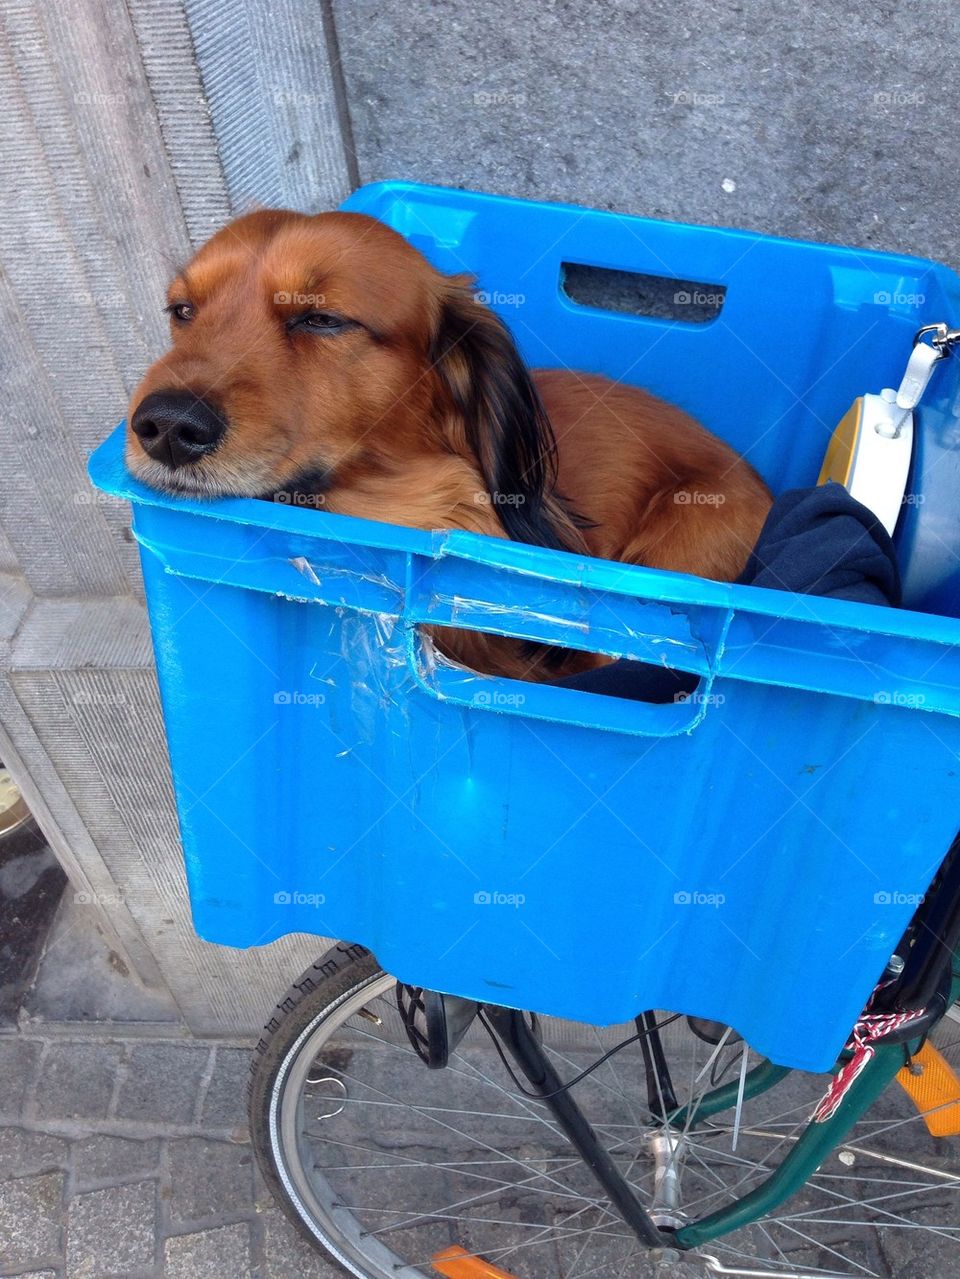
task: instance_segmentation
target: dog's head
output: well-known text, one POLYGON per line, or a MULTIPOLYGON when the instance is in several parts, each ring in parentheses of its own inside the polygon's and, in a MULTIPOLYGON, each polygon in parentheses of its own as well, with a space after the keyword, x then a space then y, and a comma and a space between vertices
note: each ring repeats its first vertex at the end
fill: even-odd
POLYGON ((174 280, 168 293, 173 348, 150 368, 130 400, 127 465, 144 483, 176 494, 271 497, 279 493, 323 494, 365 473, 400 474, 408 461, 458 453, 474 466, 479 487, 497 496, 494 508, 508 537, 554 547, 569 543, 553 492, 555 441, 534 387, 504 324, 475 298, 468 277, 440 275, 404 238, 372 218, 343 212, 310 216, 284 211, 259 211, 239 219, 214 236, 174 280))

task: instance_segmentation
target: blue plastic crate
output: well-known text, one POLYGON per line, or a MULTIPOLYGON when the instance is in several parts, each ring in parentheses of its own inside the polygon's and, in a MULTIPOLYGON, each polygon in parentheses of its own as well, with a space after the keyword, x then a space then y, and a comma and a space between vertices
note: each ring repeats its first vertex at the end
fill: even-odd
MULTIPOLYGON (((654 1006, 726 1021, 777 1062, 819 1070, 831 1064, 960 824, 960 621, 956 359, 938 369, 919 417, 914 493, 899 536, 910 604, 927 612, 885 609, 740 587, 451 532, 432 533, 243 499, 202 502, 162 497, 125 473, 120 427, 92 458, 93 481, 132 503, 147 592, 196 928, 206 940, 248 948, 296 931, 362 941, 403 981, 598 1024, 622 1021, 654 1006), (653 706, 480 676, 432 663, 420 624, 455 625, 665 663, 701 674, 700 697, 684 705, 653 706)), ((896 382, 919 323, 960 317, 960 280, 945 268, 917 260, 404 184, 361 189, 346 204, 394 225, 445 272, 471 271, 502 307, 529 364, 586 368, 644 386, 684 407, 749 457, 776 490, 814 482, 832 428, 856 394, 896 382), (693 325, 576 306, 561 290, 562 263, 577 263, 723 285, 727 296, 718 319, 693 325)))

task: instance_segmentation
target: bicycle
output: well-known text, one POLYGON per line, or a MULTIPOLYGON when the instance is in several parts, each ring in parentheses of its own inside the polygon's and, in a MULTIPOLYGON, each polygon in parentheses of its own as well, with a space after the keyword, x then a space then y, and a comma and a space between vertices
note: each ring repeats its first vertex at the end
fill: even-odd
POLYGON ((695 1261, 709 1273, 745 1276, 869 1275, 901 1270, 923 1226, 937 1246, 960 1242, 960 1182, 955 1155, 939 1151, 930 1130, 960 1131, 960 1101, 944 1094, 920 1110, 904 1090, 887 1087, 897 1077, 917 1093, 917 1056, 926 1042, 948 1046, 960 986, 960 842, 954 844, 857 1028, 861 1046, 849 1042, 830 1081, 759 1060, 731 1029, 656 1011, 643 1012, 632 1026, 600 1030, 400 987, 362 946, 336 945, 296 983, 267 1027, 251 1072, 251 1128, 262 1172, 290 1219, 350 1275, 373 1279, 401 1274, 576 1279, 637 1273, 642 1262, 695 1261), (920 1140, 903 1141, 911 1121, 920 1140))

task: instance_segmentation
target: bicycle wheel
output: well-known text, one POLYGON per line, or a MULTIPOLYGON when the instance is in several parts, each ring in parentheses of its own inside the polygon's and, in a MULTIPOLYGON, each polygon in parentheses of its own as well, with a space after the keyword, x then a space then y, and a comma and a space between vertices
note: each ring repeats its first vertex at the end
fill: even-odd
MULTIPOLYGON (((724 1274, 751 1276, 960 1276, 955 1247, 960 1236, 960 1160, 954 1139, 932 1139, 906 1095, 894 1085, 798 1192, 773 1215, 691 1252, 656 1255, 641 1247, 572 1150, 545 1104, 522 1094, 482 1022, 476 1020, 444 1069, 429 1071, 413 1050, 397 1008, 395 983, 360 946, 336 946, 294 984, 265 1031, 252 1070, 250 1108, 253 1139, 262 1171, 278 1201, 300 1230, 351 1275, 371 1279, 437 1275, 433 1259, 456 1246, 521 1279, 619 1279, 650 1274, 664 1259, 724 1274)), ((662 1223, 695 1221, 747 1193, 765 1177, 799 1135, 830 1077, 790 1072, 770 1090, 711 1117, 688 1125, 668 1158, 667 1172, 676 1173, 677 1205, 664 1212, 655 1147, 668 1132, 650 1104, 640 1043, 619 1050, 574 1086, 577 1101, 645 1205, 658 1204, 662 1223)), ((679 1103, 691 1106, 725 1079, 733 1083, 757 1061, 733 1036, 714 1047, 677 1017, 659 1031, 679 1103)), ((570 1080, 638 1029, 634 1024, 602 1029, 544 1018, 540 1023, 544 1049, 562 1078, 570 1080)), ((960 1028, 946 1020, 937 1032, 942 1045, 960 1028)))

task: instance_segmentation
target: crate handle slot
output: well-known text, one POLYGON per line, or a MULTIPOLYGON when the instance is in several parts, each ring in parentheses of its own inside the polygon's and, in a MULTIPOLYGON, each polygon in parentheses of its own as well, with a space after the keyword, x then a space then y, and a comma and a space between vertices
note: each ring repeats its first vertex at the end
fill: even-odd
POLYGON ((697 325, 709 323, 717 319, 726 300, 726 286, 651 273, 595 266, 564 260, 559 267, 559 288, 564 297, 578 307, 697 325))
POLYGON ((647 703, 550 685, 479 674, 445 660, 422 634, 420 624, 405 622, 404 646, 408 669, 420 690, 439 702, 452 703, 474 712, 500 714, 647 737, 672 737, 693 731, 718 699, 712 694, 713 672, 701 677, 698 687, 689 696, 670 704, 647 703))

